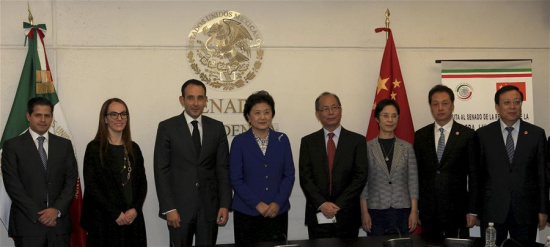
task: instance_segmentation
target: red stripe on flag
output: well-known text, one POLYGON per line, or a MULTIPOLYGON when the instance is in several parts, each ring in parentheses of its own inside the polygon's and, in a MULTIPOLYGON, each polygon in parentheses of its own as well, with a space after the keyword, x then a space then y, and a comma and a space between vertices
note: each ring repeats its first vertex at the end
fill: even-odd
POLYGON ((458 75, 442 75, 442 78, 494 78, 513 77, 532 77, 532 74, 530 73, 528 74, 478 74, 458 75))

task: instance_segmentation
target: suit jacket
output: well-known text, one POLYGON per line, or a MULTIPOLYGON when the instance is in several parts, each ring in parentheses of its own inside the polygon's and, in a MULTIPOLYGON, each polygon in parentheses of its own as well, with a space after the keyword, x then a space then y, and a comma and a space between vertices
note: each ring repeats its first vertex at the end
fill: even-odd
MULTIPOLYGON (((119 166, 115 165, 120 162, 113 153, 104 153, 104 164, 101 164, 101 160, 99 155, 100 147, 100 141, 94 140, 88 144, 84 158, 84 185, 85 189, 80 223, 83 228, 87 230, 89 234, 95 238, 96 243, 104 245, 127 246, 145 246, 147 242, 146 237, 145 225, 142 208, 144 203, 147 191, 147 183, 142 153, 138 145, 134 141, 132 144, 134 155, 129 157, 132 169, 131 175, 132 197, 132 202, 127 202, 124 193, 121 181, 121 175, 119 166), (137 211, 137 216, 130 226, 117 226, 116 221, 121 212, 125 212, 133 207, 137 211)), ((113 152, 112 148, 108 151, 113 152)))
POLYGON ((367 204, 369 209, 387 209, 391 207, 396 208, 411 208, 411 198, 418 199, 418 181, 416 161, 414 151, 411 144, 398 138, 395 140, 391 169, 392 170, 388 171, 384 155, 377 137, 367 143, 368 157, 368 178, 363 190, 361 197, 367 199, 367 204))
POLYGON ((504 223, 511 209, 518 224, 538 224, 538 213, 547 213, 548 195, 545 176, 546 162, 546 143, 544 130, 536 126, 521 120, 513 161, 509 161, 500 126, 500 119, 477 130, 479 139, 480 179, 482 202, 482 220, 498 223, 504 223))
POLYGON ((327 201, 335 203, 340 209, 336 215, 337 224, 354 224, 358 226, 361 224, 359 196, 365 184, 367 177, 367 150, 365 137, 361 135, 342 128, 338 142, 333 166, 332 177, 332 196, 330 193, 329 172, 326 146, 323 128, 322 129, 302 138, 301 142, 299 162, 300 183, 306 199, 305 225, 316 225, 317 221, 316 214, 320 206, 327 201))
POLYGON ((179 212, 182 223, 186 223, 191 220, 198 205, 202 205, 208 221, 215 221, 220 207, 229 208, 232 194, 229 182, 228 167, 228 141, 223 123, 203 115, 202 120, 202 126, 203 130, 201 152, 199 157, 197 158, 190 130, 187 123, 183 113, 159 123, 155 145, 154 158, 154 167, 155 181, 159 203, 159 216, 165 219, 164 213, 175 208, 179 212))
POLYGON ((230 181, 235 193, 233 198, 232 207, 235 210, 248 215, 256 216, 260 215, 256 209, 256 205, 261 202, 268 204, 274 202, 278 204, 280 208, 278 214, 286 213, 290 208, 289 198, 292 191, 295 178, 295 171, 289 139, 285 134, 271 130, 269 130, 269 136, 267 149, 264 156, 255 138, 251 128, 249 130, 235 137, 232 142, 229 161, 230 177, 230 181))
POLYGON ((418 166, 420 194, 419 201, 420 219, 448 223, 463 227, 466 223, 466 214, 471 213, 477 214, 478 178, 476 153, 477 137, 476 132, 472 129, 453 121, 440 163, 437 158, 434 128, 434 123, 427 125, 416 132, 414 146, 418 166))
POLYGON ((45 226, 38 221, 38 212, 49 207, 60 211, 61 217, 57 219, 57 224, 53 228, 56 234, 71 234, 71 221, 69 207, 76 192, 76 184, 78 173, 73 147, 70 141, 49 132, 47 172, 44 168, 36 146, 28 130, 23 134, 6 141, 3 147, 2 160, 2 171, 5 188, 12 201, 8 232, 9 236, 43 236, 51 228, 45 226))

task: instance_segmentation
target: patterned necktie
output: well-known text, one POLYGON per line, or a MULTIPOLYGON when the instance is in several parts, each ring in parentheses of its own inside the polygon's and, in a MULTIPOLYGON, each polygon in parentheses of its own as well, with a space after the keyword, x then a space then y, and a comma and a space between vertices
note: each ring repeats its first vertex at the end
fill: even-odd
POLYGON ((512 127, 507 127, 505 128, 508 132, 506 140, 506 148, 508 155, 510 163, 512 163, 514 156, 514 141, 512 135, 512 131, 515 129, 512 127))
POLYGON ((436 152, 437 154, 438 162, 440 162, 443 154, 444 153, 445 145, 445 139, 444 128, 440 127, 442 128, 439 128, 440 133, 440 137, 439 138, 436 152))
POLYGON ((197 157, 201 156, 200 155, 201 147, 200 135, 198 127, 198 121, 196 120, 194 120, 191 122, 193 126, 192 137, 193 141, 196 151, 197 157))
POLYGON ((41 136, 40 135, 37 139, 39 144, 38 150, 43 166, 46 171, 47 169, 47 160, 48 158, 45 150, 43 144, 45 140, 45 137, 41 136))
POLYGON ((332 192, 332 173, 336 148, 333 138, 335 134, 333 133, 328 133, 329 139, 327 143, 327 153, 329 168, 329 189, 330 195, 332 192))

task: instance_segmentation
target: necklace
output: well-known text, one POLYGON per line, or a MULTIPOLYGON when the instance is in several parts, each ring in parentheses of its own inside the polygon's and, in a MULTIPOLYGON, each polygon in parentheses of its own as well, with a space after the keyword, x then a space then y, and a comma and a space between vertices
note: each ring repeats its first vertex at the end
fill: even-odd
POLYGON ((122 170, 119 172, 121 173, 127 170, 126 181, 122 183, 123 188, 129 181, 131 178, 132 167, 130 162, 129 159, 128 153, 126 148, 124 144, 124 162, 122 170))
POLYGON ((263 154, 265 155, 267 148, 269 140, 269 131, 267 135, 264 140, 254 134, 254 137, 260 148, 263 154))
POLYGON ((392 143, 390 151, 387 154, 384 149, 384 145, 381 144, 380 146, 382 150, 383 154, 385 158, 385 161, 389 161, 389 155, 391 155, 393 151, 395 142, 395 138, 392 138, 392 143))

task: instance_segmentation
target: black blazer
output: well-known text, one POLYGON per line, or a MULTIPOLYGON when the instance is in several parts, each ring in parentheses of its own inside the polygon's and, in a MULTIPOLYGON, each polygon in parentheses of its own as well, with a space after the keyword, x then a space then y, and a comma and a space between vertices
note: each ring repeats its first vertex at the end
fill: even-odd
POLYGON ((120 177, 120 171, 116 165, 119 161, 115 159, 113 154, 108 153, 104 154, 104 164, 102 165, 99 155, 100 143, 98 140, 93 140, 88 144, 84 158, 84 166, 83 171, 85 188, 80 225, 94 238, 94 242, 99 244, 113 246, 146 246, 146 236, 145 225, 142 208, 146 197, 147 189, 147 183, 142 153, 139 147, 136 143, 132 143, 132 147, 134 151, 134 156, 129 156, 132 167, 131 179, 133 201, 129 207, 126 201, 120 177), (130 226, 117 226, 116 221, 121 212, 125 212, 133 207, 137 211, 137 216, 130 226))
POLYGON ((198 204, 203 204, 208 221, 215 221, 219 208, 230 208, 232 193, 229 182, 228 167, 228 141, 223 123, 203 115, 202 120, 203 133, 200 157, 197 159, 195 149, 190 131, 183 113, 159 123, 155 145, 154 158, 154 167, 155 181, 159 203, 159 217, 163 218, 167 217, 163 213, 177 208, 183 225, 191 220, 198 204))
POLYGON ((474 130, 458 123, 453 121, 441 161, 438 163, 434 131, 434 122, 418 130, 415 134, 414 147, 417 159, 420 191, 419 202, 420 220, 425 221, 434 221, 446 223, 461 227, 466 226, 466 214, 471 213, 477 214, 478 178, 476 153, 477 137, 474 130))
POLYGON ((538 213, 547 213, 548 193, 545 174, 546 164, 546 137, 543 129, 522 120, 520 126, 513 162, 509 161, 500 125, 500 119, 477 130, 479 139, 480 163, 480 193, 482 197, 482 209, 481 220, 499 223, 504 223, 511 207, 518 224, 538 224, 538 213))
POLYGON ((78 173, 73 147, 70 141, 49 132, 47 171, 45 171, 36 146, 28 130, 23 134, 6 141, 3 147, 2 160, 2 171, 5 188, 12 201, 8 232, 9 236, 43 236, 51 229, 38 222, 38 212, 49 207, 54 208, 60 211, 61 217, 57 219, 57 224, 53 228, 56 234, 71 234, 71 221, 69 209, 71 203, 76 192, 76 184, 78 173))
POLYGON ((332 196, 329 192, 329 173, 326 147, 323 129, 306 136, 302 138, 301 142, 299 162, 300 183, 306 199, 305 225, 313 225, 317 224, 316 214, 320 206, 327 201, 335 203, 341 210, 336 214, 337 224, 353 224, 360 226, 361 222, 359 197, 366 183, 368 166, 366 141, 364 136, 347 130, 342 128, 337 146, 333 168, 332 177, 332 196))

